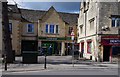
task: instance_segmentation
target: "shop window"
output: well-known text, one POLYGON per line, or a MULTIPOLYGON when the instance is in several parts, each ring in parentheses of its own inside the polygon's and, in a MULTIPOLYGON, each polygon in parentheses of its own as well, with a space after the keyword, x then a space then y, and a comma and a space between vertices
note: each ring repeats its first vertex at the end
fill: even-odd
POLYGON ((81 45, 81 52, 84 53, 84 42, 82 42, 81 45))
POLYGON ((87 53, 91 54, 92 50, 91 52, 92 45, 92 41, 88 41, 87 44, 87 53))
POLYGON ((29 33, 33 33, 34 31, 34 25, 32 24, 27 24, 27 32, 29 33))
POLYGON ((120 54, 120 46, 113 46, 112 49, 112 55, 116 55, 120 54))

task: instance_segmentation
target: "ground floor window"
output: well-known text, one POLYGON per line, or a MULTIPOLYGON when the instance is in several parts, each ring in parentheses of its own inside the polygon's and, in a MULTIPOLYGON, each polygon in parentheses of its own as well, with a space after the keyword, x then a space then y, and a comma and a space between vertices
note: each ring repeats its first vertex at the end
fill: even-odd
POLYGON ((81 45, 81 52, 84 53, 84 42, 82 42, 81 45))
MULTIPOLYGON (((61 48, 61 43, 60 42, 52 41, 42 41, 41 44, 41 48, 44 46, 48 47, 47 48, 47 55, 59 55, 61 48)), ((41 51, 40 50, 39 55, 44 55, 44 53, 45 52, 41 51)))
POLYGON ((116 55, 120 54, 120 46, 113 46, 112 49, 112 55, 116 55))
POLYGON ((87 44, 87 53, 91 54, 92 45, 92 41, 88 41, 87 44))

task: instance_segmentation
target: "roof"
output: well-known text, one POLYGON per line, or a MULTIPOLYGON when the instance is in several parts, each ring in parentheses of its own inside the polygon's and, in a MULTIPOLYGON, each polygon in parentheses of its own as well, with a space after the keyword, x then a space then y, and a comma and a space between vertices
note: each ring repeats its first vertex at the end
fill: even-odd
MULTIPOLYGON (((36 10, 28 9, 19 8, 21 13, 22 18, 27 21, 32 22, 38 22, 38 20, 42 18, 42 17, 47 11, 40 10, 36 10)), ((77 22, 78 14, 73 13, 69 13, 59 12, 58 13, 63 20, 65 22, 72 25, 73 24, 77 24, 77 22)), ((14 5, 14 7, 12 6, 9 7, 16 10, 13 11, 17 13, 18 11, 18 9, 17 11, 14 5)), ((53 8, 54 8, 54 7, 53 6, 53 8)))
POLYGON ((44 15, 46 11, 36 10, 32 10, 24 9, 20 9, 21 13, 23 18, 30 22, 36 22, 44 15))
POLYGON ((8 5, 8 12, 19 13, 19 8, 18 10, 17 5, 8 5))
POLYGON ((73 24, 77 24, 78 18, 79 15, 77 14, 70 13, 66 13, 58 12, 61 17, 62 17, 63 21, 67 22, 67 23, 72 25, 73 24))
POLYGON ((16 6, 18 5, 9 5, 8 8, 8 15, 9 19, 22 20, 21 15, 20 9, 16 6))

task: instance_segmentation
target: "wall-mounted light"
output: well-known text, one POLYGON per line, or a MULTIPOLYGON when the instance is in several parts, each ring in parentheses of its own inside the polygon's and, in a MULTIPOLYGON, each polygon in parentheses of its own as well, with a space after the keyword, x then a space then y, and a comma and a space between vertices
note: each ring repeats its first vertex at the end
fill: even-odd
POLYGON ((105 26, 105 29, 109 30, 109 27, 107 26, 105 26))
POLYGON ((104 31, 109 31, 111 29, 107 26, 103 26, 101 30, 104 31))

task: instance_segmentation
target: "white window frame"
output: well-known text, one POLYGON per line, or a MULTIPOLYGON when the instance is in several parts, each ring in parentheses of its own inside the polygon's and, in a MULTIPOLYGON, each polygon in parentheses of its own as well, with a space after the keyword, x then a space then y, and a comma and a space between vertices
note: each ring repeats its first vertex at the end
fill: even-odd
POLYGON ((57 34, 59 34, 59 26, 60 25, 55 25, 55 32, 57 34), (58 33, 57 30, 56 32, 57 28, 56 26, 58 26, 58 33))
POLYGON ((58 23, 57 25, 52 24, 48 24, 48 33, 46 33, 46 25, 45 28, 45 33, 47 34, 59 34, 59 27, 58 23), (50 33, 50 25, 54 25, 54 33, 50 33), (58 33, 56 31, 56 26, 58 25, 58 33))
POLYGON ((27 25, 27 33, 34 33, 34 24, 30 23, 28 24, 27 25), (29 25, 32 24, 32 30, 33 28, 32 32, 29 32, 28 29, 28 25, 29 25))
POLYGON ((49 32, 50 34, 55 34, 55 29, 55 25, 54 24, 50 24, 49 27, 49 32), (50 32, 51 27, 50 29, 50 26, 53 26, 53 30, 54 32, 52 32, 54 33, 50 32))
POLYGON ((49 33, 49 25, 47 23, 45 26, 45 33, 49 33), (48 25, 48 32, 46 32, 46 25, 48 25))
POLYGON ((118 19, 120 24, 120 18, 115 18, 114 16, 111 20, 111 22, 114 18, 115 22, 114 26, 112 25, 112 21, 111 23, 111 27, 120 27, 120 25, 117 25, 118 19))
POLYGON ((89 20, 90 28, 90 30, 94 30, 94 25, 95 21, 94 20, 96 19, 93 18, 89 20), (93 23, 93 24, 92 25, 92 23, 93 23))
POLYGON ((84 33, 83 32, 83 25, 80 25, 80 34, 84 33))

